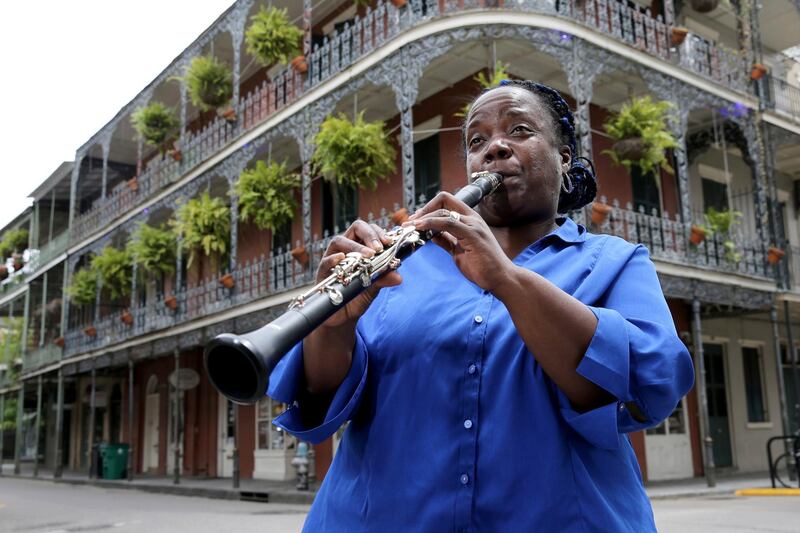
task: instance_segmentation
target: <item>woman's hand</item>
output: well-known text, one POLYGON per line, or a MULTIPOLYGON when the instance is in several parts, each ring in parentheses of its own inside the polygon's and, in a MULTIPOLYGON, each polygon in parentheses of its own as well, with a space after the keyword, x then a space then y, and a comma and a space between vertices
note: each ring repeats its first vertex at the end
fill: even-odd
MULTIPOLYGON (((375 224, 369 224, 359 219, 349 226, 344 233, 333 237, 320 262, 316 276, 317 282, 329 276, 332 268, 344 259, 347 253, 356 252, 360 253, 369 259, 391 242, 385 235, 384 231, 375 224)), ((376 296, 381 287, 391 286, 400 284, 402 280, 401 276, 396 272, 388 272, 377 280, 365 291, 328 319, 323 325, 327 327, 337 327, 350 323, 353 327, 356 321, 364 314, 376 296)))
POLYGON ((412 225, 421 232, 431 230, 439 233, 431 239, 437 244, 451 253, 456 264, 465 277, 485 290, 492 292, 507 278, 507 272, 515 266, 505 253, 482 217, 471 208, 448 192, 439 192, 436 197, 416 212, 403 225, 412 225))

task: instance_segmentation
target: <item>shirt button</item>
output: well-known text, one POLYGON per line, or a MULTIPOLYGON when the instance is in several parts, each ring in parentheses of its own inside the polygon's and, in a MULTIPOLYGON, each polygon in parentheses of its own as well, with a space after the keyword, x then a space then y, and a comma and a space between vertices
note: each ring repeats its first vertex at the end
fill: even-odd
POLYGON ((483 317, 480 315, 475 315, 474 320, 475 322, 479 324, 483 322, 483 317))
POLYGON ((477 370, 477 368, 475 364, 470 364, 468 368, 468 372, 470 375, 475 374, 475 373, 477 370))
POLYGON ((462 474, 460 477, 460 481, 462 485, 467 485, 469 482, 469 476, 466 474, 462 474))
POLYGON ((622 403, 620 403, 619 406, 619 411, 624 411, 625 409, 625 405, 622 403))
POLYGON ((463 425, 465 429, 469 429, 473 426, 473 422, 469 419, 465 419, 467 420, 464 420, 463 425))

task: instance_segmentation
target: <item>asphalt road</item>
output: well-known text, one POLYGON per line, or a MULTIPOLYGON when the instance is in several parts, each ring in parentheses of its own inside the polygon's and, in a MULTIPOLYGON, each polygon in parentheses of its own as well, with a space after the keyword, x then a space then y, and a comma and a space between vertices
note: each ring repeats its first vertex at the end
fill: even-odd
MULTIPOLYGON (((0 478, 0 532, 55 533, 95 531, 121 533, 141 533, 184 532, 199 533, 224 531, 270 533, 284 533, 300 531, 308 507, 303 505, 253 503, 147 493, 135 490, 105 489, 40 481, 0 478)), ((687 533, 800 532, 800 497, 749 497, 718 496, 654 501, 654 507, 657 525, 660 533, 687 533)))

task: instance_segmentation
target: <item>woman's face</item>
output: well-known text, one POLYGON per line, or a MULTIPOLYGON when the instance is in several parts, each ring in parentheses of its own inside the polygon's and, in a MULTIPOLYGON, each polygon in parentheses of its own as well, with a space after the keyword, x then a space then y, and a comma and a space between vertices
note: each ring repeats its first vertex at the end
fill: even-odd
POLYGON ((497 227, 510 226, 553 220, 556 215, 563 173, 569 169, 571 158, 569 147, 561 144, 556 126, 549 112, 537 95, 523 88, 509 86, 496 89, 482 95, 474 103, 467 118, 466 129, 467 170, 469 174, 480 171, 497 172, 505 176, 503 183, 494 193, 486 197, 476 208, 488 225, 497 227))

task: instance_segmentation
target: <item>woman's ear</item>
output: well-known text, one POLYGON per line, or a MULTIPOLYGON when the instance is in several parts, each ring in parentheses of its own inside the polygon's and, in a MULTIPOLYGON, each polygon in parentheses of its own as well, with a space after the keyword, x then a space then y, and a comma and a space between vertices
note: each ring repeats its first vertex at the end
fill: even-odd
POLYGON ((572 153, 570 147, 567 145, 562 145, 559 151, 559 153, 561 160, 562 174, 566 173, 570 170, 572 163, 572 153))

